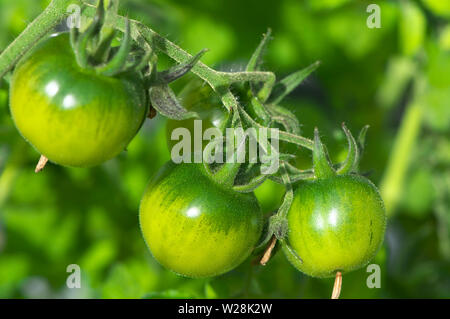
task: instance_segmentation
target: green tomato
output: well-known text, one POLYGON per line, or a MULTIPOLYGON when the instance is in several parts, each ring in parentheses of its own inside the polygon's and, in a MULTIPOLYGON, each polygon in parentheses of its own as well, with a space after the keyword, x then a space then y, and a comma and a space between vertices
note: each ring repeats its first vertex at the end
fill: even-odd
POLYGON ((79 68, 66 33, 49 38, 36 47, 16 68, 13 74, 10 90, 10 107, 13 119, 19 131, 37 150, 51 161, 61 165, 83 167, 94 166, 114 157, 124 150, 139 130, 146 117, 148 105, 148 99, 141 74, 128 72, 115 77, 109 77, 97 74, 95 70, 79 68))
POLYGON ((285 186, 277 183, 269 179, 264 182, 258 187, 253 191, 258 200, 262 209, 263 213, 272 213, 277 210, 280 206, 284 195, 286 190, 285 186))
POLYGON ((386 220, 384 205, 376 187, 364 177, 351 175, 344 175, 323 179, 301 183, 295 192, 293 203, 287 215, 288 223, 288 231, 287 242, 303 262, 299 261, 285 244, 283 249, 290 262, 298 269, 308 275, 315 277, 334 277, 337 271, 344 273, 363 267, 373 258, 382 243, 384 236, 386 220))
MULTIPOLYGON (((202 122, 202 127, 201 138, 203 141, 203 134, 206 129, 211 128, 217 128, 221 130, 225 127, 228 121, 228 114, 225 108, 222 104, 219 96, 213 91, 209 85, 199 80, 193 80, 187 84, 178 97, 186 110, 196 112, 202 122)), ((178 128, 185 128, 189 130, 191 138, 191 145, 193 148, 194 142, 194 122, 196 119, 193 118, 179 121, 170 119, 167 121, 166 130, 167 143, 170 151, 179 141, 177 140, 172 140, 172 132, 178 128)), ((209 141, 205 140, 202 144, 204 148, 209 141)))
POLYGON ((201 164, 175 164, 169 161, 159 172, 149 185, 143 197, 140 208, 140 225, 145 240, 154 258, 165 267, 181 275, 194 278, 220 275, 235 268, 249 256, 261 236, 263 221, 259 205, 254 195, 238 193, 217 183, 209 177, 201 164))

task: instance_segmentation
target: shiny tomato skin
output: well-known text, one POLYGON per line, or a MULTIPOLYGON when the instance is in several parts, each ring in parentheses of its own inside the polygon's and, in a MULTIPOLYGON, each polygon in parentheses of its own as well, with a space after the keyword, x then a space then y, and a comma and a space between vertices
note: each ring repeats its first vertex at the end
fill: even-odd
POLYGON ((344 175, 302 183, 296 190, 293 203, 287 215, 289 228, 288 233, 288 242, 291 247, 302 260, 302 264, 290 254, 286 246, 283 249, 290 262, 303 273, 315 277, 333 277, 338 270, 344 273, 361 268, 367 264, 375 255, 383 241, 385 231, 386 219, 384 204, 375 186, 366 178, 354 175, 344 175))
POLYGON ((155 259, 162 265, 180 275, 195 278, 216 276, 229 271, 236 267, 250 255, 262 232, 262 216, 258 202, 253 194, 243 194, 235 192, 218 184, 209 177, 204 170, 202 164, 175 164, 169 161, 149 184, 142 200, 140 208, 140 224, 145 241, 155 259))
POLYGON ((24 138, 51 161, 64 166, 87 167, 97 165, 114 157, 124 150, 140 128, 146 117, 148 106, 147 95, 142 78, 138 73, 123 73, 114 77, 109 77, 98 74, 92 69, 83 69, 78 66, 66 33, 49 38, 41 43, 19 63, 13 74, 10 90, 10 110, 16 126, 24 138))

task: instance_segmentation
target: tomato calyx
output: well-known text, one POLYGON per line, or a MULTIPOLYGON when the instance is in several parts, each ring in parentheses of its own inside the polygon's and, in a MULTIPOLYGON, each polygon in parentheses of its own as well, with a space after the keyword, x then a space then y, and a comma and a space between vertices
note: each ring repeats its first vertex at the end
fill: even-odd
POLYGON ((313 165, 314 175, 315 179, 326 178, 332 177, 337 175, 354 174, 358 173, 359 169, 359 164, 364 148, 365 137, 369 126, 367 125, 362 128, 357 142, 344 123, 342 123, 342 128, 347 138, 348 146, 347 158, 344 162, 337 165, 333 164, 330 159, 326 147, 321 141, 318 128, 315 128, 314 134, 313 165))
POLYGON ((221 166, 217 171, 213 173, 213 179, 217 182, 221 184, 226 187, 233 187, 236 178, 241 166, 240 163, 232 162, 234 163, 226 163, 221 166))
POLYGON ((92 21, 82 33, 79 29, 74 27, 70 29, 70 40, 78 65, 82 68, 90 68, 95 70, 99 74, 112 77, 121 73, 132 72, 141 72, 147 67, 151 54, 142 50, 138 50, 132 51, 132 42, 130 21, 126 18, 124 34, 119 47, 113 48, 112 43, 116 36, 116 30, 111 21, 111 16, 117 15, 117 3, 114 1, 110 1, 106 9, 104 0, 100 0, 97 9, 96 14, 92 21))

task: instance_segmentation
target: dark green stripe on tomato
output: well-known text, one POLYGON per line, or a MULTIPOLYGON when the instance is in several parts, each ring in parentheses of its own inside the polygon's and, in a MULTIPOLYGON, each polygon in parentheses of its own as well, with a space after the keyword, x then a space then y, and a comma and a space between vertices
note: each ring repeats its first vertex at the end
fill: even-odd
POLYGON ((209 177, 204 170, 202 164, 175 164, 168 162, 149 185, 144 195, 140 208, 140 224, 146 242, 156 260, 164 266, 181 275, 191 277, 208 277, 222 274, 233 269, 248 257, 259 239, 262 231, 262 215, 257 201, 254 195, 237 193, 218 184, 209 177))

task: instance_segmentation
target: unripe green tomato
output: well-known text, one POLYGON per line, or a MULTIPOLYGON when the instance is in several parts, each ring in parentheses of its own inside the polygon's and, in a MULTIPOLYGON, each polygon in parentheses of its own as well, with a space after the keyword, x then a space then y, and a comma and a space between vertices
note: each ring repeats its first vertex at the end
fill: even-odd
POLYGON ((202 129, 200 139, 203 141, 202 146, 203 149, 209 141, 207 140, 203 140, 203 133, 209 128, 218 128, 220 131, 227 124, 228 114, 225 108, 221 102, 220 97, 213 91, 209 85, 198 79, 190 81, 178 96, 185 110, 196 112, 199 116, 199 119, 193 118, 179 121, 170 119, 167 120, 166 131, 167 142, 169 150, 180 141, 176 140, 172 140, 172 132, 178 128, 185 128, 189 130, 191 138, 191 145, 193 151, 194 147, 194 121, 197 120, 202 120, 202 129))
POLYGON ((124 150, 138 131, 146 117, 148 106, 147 95, 141 74, 133 72, 124 73, 114 77, 109 77, 97 74, 94 69, 83 69, 78 66, 67 34, 62 34, 57 36, 53 36, 41 43, 18 64, 13 74, 10 90, 10 108, 14 122, 23 137, 51 161, 64 166, 89 167, 99 164, 114 157, 124 150))
POLYGON ((302 264, 284 245, 283 249, 290 262, 301 272, 314 277, 334 277, 337 271, 344 273, 363 267, 374 257, 384 238, 386 219, 384 204, 375 186, 366 178, 354 175, 344 175, 323 179, 319 179, 302 183, 295 192, 293 203, 287 215, 288 223, 288 234, 287 241, 296 254, 303 260, 302 264))
POLYGON ((150 183, 143 197, 140 208, 140 225, 145 240, 154 258, 163 266, 181 275, 194 278, 220 275, 235 268, 249 256, 260 237, 262 232, 262 214, 258 203, 253 193, 245 194, 236 192, 219 184, 208 176, 202 164, 175 164, 169 161, 150 183))

